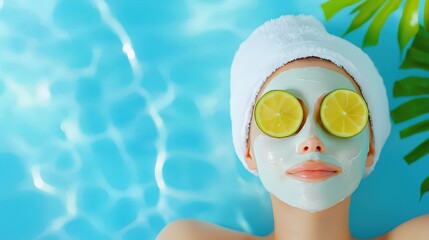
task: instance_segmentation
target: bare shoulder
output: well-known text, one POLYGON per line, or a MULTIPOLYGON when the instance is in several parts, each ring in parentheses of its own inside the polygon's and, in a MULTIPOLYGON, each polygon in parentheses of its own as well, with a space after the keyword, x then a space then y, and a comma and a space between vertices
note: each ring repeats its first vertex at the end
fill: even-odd
POLYGON ((407 239, 420 240, 427 240, 429 235, 429 214, 427 214, 412 219, 400 225, 385 235, 382 239, 389 240, 403 240, 407 239))
POLYGON ((189 219, 185 219, 181 220, 178 220, 167 225, 160 233, 157 238, 157 240, 199 240, 203 239, 208 240, 217 240, 221 239, 228 240, 259 240, 262 238, 224 228, 213 224, 195 220, 189 219))

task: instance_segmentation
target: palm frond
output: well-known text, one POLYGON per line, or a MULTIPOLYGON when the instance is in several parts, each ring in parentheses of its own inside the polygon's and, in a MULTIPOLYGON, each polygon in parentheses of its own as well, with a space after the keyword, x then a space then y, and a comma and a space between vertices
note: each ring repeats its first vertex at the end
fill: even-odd
POLYGON ((424 7, 424 11, 423 24, 425 29, 429 32, 429 1, 427 0, 426 1, 424 7))
POLYGON ((409 164, 411 164, 428 154, 429 154, 429 138, 427 139, 415 148, 409 153, 404 157, 405 161, 409 164))
POLYGON ((402 139, 425 131, 429 131, 429 119, 422 121, 408 127, 400 131, 400 136, 402 139))
POLYGON ((401 19, 399 25, 398 36, 398 40, 400 48, 400 52, 402 55, 402 53, 405 48, 407 44, 417 33, 419 29, 418 18, 418 12, 419 0, 407 0, 405 4, 401 19))
POLYGON ((420 25, 419 30, 412 43, 412 44, 408 50, 405 58, 403 62, 400 67, 404 69, 413 68, 419 68, 424 69, 429 71, 429 31, 427 31, 422 27, 420 25))
POLYGON ((416 98, 411 100, 410 100, 402 104, 395 109, 391 111, 391 116, 394 122, 396 123, 400 123, 411 119, 426 113, 429 113, 429 98, 416 98))
POLYGON ((381 8, 372 21, 365 35, 364 39, 363 46, 373 46, 377 44, 378 42, 379 36, 384 24, 389 16, 396 10, 398 9, 401 3, 401 0, 388 0, 388 2, 384 5, 381 8))
POLYGON ((385 2, 387 0, 375 0, 371 1, 366 1, 362 3, 354 9, 351 13, 358 12, 358 13, 354 18, 352 22, 347 30, 345 34, 347 34, 353 31, 358 28, 369 20, 380 8, 385 2))
POLYGON ((331 18, 341 10, 347 7, 357 3, 362 0, 331 0, 322 4, 321 6, 324 12, 325 16, 326 19, 329 20, 331 18))
POLYGON ((429 78, 411 76, 403 79, 397 80, 394 85, 393 92, 393 97, 412 96, 428 94, 429 94, 429 78))
POLYGON ((424 180, 423 181, 421 185, 421 189, 420 200, 420 202, 422 198, 425 193, 429 192, 429 177, 428 177, 424 180))

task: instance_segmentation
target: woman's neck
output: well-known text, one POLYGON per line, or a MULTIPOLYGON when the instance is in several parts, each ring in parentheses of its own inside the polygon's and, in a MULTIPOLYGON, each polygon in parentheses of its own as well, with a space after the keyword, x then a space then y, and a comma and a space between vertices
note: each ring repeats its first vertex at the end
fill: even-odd
POLYGON ((315 240, 349 240, 353 239, 350 232, 348 219, 349 213, 350 197, 343 200, 343 201, 332 207, 322 211, 313 213, 293 207, 284 203, 272 195, 271 196, 274 219, 274 230, 273 234, 269 236, 269 239, 276 240, 292 240, 296 239, 315 240))

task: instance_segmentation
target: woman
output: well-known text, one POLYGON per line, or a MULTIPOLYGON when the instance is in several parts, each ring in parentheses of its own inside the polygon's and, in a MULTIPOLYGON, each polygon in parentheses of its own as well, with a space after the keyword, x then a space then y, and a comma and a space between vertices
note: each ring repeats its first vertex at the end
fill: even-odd
MULTIPOLYGON (((268 239, 272 240, 289 239, 352 239, 348 223, 350 197, 363 177, 372 171, 390 131, 389 110, 384 84, 374 65, 367 55, 351 43, 327 33, 322 24, 313 17, 303 16, 284 16, 268 22, 256 29, 241 45, 235 56, 231 69, 231 113, 233 142, 237 155, 247 169, 260 177, 262 183, 270 194, 274 219, 274 231, 263 238, 229 230, 206 223, 190 220, 181 220, 167 226, 160 234, 158 239, 268 239)), ((409 221, 377 239, 427 239, 429 219, 427 215, 409 221)))

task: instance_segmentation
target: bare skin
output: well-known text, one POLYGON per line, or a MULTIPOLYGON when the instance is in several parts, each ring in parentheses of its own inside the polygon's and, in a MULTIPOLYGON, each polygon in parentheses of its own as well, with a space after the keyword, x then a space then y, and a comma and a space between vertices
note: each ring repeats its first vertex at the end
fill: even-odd
MULTIPOLYGON (((356 239, 351 236, 348 219, 349 218, 350 196, 334 206, 320 212, 313 213, 293 207, 282 202, 272 195, 271 199, 274 221, 274 230, 270 235, 261 237, 235 231, 224 228, 208 223, 187 219, 174 222, 168 225, 162 230, 157 239, 160 240, 213 240, 284 240, 291 239, 320 240, 349 240, 356 239)), ((400 225, 391 231, 374 239, 379 240, 395 240, 410 239, 419 240, 427 239, 429 235, 429 215, 424 215, 408 221, 400 225)), ((260 93, 264 90, 267 84, 276 76, 282 72, 292 68, 313 67, 321 67, 341 73, 349 79, 354 85, 357 91, 360 92, 359 88, 356 84, 351 76, 343 69, 328 61, 316 58, 298 60, 291 62, 276 70, 267 80, 261 88, 260 93)), ((259 134, 263 134, 256 125, 255 121, 252 119, 250 127, 246 160, 249 169, 257 170, 257 165, 254 156, 252 144, 254 140, 259 134)), ((366 166, 370 166, 374 163, 373 159, 374 151, 372 136, 370 146, 366 162, 366 166)), ((261 97, 259 93, 257 100, 261 97)))

